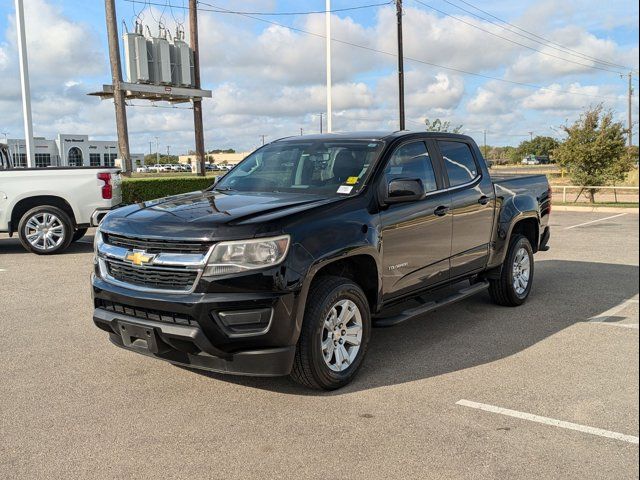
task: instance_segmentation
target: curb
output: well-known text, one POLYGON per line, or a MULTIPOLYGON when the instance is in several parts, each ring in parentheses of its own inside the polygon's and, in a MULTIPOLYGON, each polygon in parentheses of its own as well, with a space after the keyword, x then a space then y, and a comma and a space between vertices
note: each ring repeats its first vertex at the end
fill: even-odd
POLYGON ((594 213, 601 212, 618 213, 622 213, 639 214, 640 212, 637 207, 599 207, 597 206, 593 207, 571 206, 553 205, 552 211, 577 212, 589 212, 594 213))

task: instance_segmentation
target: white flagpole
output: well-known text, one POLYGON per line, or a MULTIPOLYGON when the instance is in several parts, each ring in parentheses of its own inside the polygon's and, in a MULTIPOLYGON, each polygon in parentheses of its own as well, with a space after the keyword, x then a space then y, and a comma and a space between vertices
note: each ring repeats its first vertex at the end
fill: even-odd
POLYGON ((326 90, 327 96, 327 132, 332 133, 332 95, 331 50, 331 0, 326 0, 326 11, 325 15, 326 33, 326 78, 327 86, 326 90))
POLYGON ((23 2, 22 0, 15 0, 17 33, 18 37, 20 70, 22 94, 25 139, 26 145, 26 150, 27 168, 34 168, 34 145, 31 107, 30 90, 28 68, 28 61, 25 30, 25 24, 23 2))

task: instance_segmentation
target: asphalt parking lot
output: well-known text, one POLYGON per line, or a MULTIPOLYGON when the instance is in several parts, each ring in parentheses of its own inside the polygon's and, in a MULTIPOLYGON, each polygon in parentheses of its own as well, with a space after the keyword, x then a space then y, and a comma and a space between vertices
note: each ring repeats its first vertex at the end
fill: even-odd
POLYGON ((517 310, 493 306, 485 294, 393 328, 374 330, 371 348, 358 378, 346 388, 329 394, 307 391, 285 378, 267 379, 229 377, 198 373, 115 348, 91 322, 90 279, 92 244, 79 242, 63 255, 42 258, 24 252, 16 239, 0 238, 0 478, 400 478, 638 478, 638 299, 639 247, 637 214, 555 212, 550 251, 536 254, 536 278, 531 300, 517 310))

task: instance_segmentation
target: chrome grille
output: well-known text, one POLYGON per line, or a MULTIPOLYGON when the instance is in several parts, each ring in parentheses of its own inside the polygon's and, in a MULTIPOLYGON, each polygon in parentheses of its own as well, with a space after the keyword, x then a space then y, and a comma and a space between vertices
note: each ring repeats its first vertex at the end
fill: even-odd
POLYGON ((130 250, 138 249, 143 250, 149 253, 184 253, 188 254, 197 253, 206 253, 211 246, 211 243, 204 242, 157 240, 143 239, 124 236, 104 232, 102 233, 105 243, 130 250))
POLYGON ((130 264, 111 259, 107 259, 105 262, 110 276, 116 280, 121 282, 151 289, 181 291, 189 291, 194 285, 198 276, 199 271, 182 268, 173 268, 146 266, 134 266, 130 264))

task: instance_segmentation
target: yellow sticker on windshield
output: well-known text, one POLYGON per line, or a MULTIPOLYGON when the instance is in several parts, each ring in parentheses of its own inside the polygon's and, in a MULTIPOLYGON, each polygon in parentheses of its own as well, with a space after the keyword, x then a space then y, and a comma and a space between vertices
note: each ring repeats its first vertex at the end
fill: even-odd
POLYGON ((345 183, 351 185, 355 184, 357 183, 359 178, 355 176, 351 176, 350 178, 349 176, 345 183))

